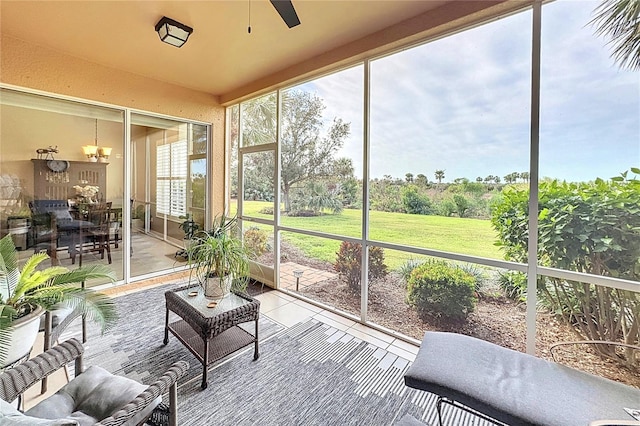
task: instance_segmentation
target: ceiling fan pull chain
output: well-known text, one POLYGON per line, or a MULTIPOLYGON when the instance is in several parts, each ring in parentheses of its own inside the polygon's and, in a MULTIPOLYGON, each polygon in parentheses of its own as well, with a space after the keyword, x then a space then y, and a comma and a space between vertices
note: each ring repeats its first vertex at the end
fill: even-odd
POLYGON ((249 35, 251 32, 251 0, 248 0, 248 23, 249 21, 248 30, 249 35))

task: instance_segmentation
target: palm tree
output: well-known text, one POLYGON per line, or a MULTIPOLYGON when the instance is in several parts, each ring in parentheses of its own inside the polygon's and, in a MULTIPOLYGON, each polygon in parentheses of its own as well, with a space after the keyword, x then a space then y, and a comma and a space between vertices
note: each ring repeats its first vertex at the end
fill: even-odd
POLYGON ((48 310, 57 305, 62 305, 75 309, 81 309, 85 316, 100 325, 103 331, 116 323, 117 315, 113 299, 101 293, 81 287, 77 284, 92 279, 106 279, 112 282, 116 279, 115 273, 105 265, 94 265, 71 270, 61 266, 53 266, 39 269, 39 264, 50 257, 45 253, 37 253, 28 258, 21 271, 18 266, 17 252, 10 234, 0 239, 0 365, 5 361, 11 336, 10 329, 14 321, 41 308, 48 310))
POLYGON ((275 142, 276 128, 276 99, 275 92, 243 103, 240 105, 243 122, 242 128, 243 146, 249 146, 275 142))
POLYGON ((609 43, 613 45, 613 50, 612 55, 615 61, 623 68, 628 68, 632 70, 640 69, 640 0, 604 0, 595 10, 595 18, 589 23, 597 26, 596 30, 596 34, 610 37, 609 43))
POLYGON ((435 178, 438 182, 440 184, 444 178, 445 176, 445 171, 443 170, 436 170, 435 173, 435 178))

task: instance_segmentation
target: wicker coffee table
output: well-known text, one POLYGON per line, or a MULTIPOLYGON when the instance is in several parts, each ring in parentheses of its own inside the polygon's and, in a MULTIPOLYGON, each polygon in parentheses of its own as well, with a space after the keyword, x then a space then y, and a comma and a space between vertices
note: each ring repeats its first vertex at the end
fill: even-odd
POLYGON ((245 294, 233 293, 218 301, 216 307, 208 307, 212 300, 205 297, 199 285, 192 285, 165 292, 166 308, 166 316, 164 344, 168 344, 169 330, 174 335, 201 361, 203 368, 202 389, 207 388, 207 369, 210 364, 232 353, 253 343, 254 347, 254 360, 258 359, 258 323, 260 302, 245 294), (255 335, 247 331, 237 325, 255 320, 255 335), (176 313, 181 319, 169 324, 170 311, 176 313))

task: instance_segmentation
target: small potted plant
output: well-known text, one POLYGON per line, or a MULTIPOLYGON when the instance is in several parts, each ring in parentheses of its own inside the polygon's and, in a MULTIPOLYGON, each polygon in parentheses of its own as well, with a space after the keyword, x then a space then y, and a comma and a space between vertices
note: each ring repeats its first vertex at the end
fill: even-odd
POLYGON ((131 219, 132 217, 131 224, 132 230, 144 230, 145 226, 144 220, 145 218, 145 206, 141 204, 132 209, 131 215, 131 219))
POLYGON ((231 291, 245 292, 249 278, 249 263, 250 253, 244 246, 242 241, 237 232, 237 217, 228 217, 224 214, 216 217, 210 230, 196 232, 188 252, 188 259, 192 266, 191 273, 195 275, 199 283, 203 288, 206 297, 217 299, 223 298, 231 291))
POLYGON ((103 331, 115 323, 117 316, 113 300, 104 294, 80 287, 79 283, 92 279, 107 279, 113 282, 116 278, 115 273, 104 265, 93 265, 72 270, 59 266, 38 269, 39 264, 50 257, 45 253, 37 253, 28 258, 21 271, 18 267, 17 252, 10 235, 0 239, 0 366, 6 366, 28 354, 35 341, 39 329, 40 317, 45 311, 61 305, 73 308, 80 308, 86 316, 100 325, 103 331))

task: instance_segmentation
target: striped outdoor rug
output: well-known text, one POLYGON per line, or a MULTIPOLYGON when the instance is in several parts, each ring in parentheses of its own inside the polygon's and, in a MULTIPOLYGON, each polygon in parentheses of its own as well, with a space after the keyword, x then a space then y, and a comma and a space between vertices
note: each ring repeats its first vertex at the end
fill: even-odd
MULTIPOLYGON (((99 365, 113 373, 123 375, 146 384, 153 382, 176 360, 186 360, 192 366, 180 383, 178 393, 180 425, 262 425, 266 426, 357 425, 392 425, 407 412, 428 425, 438 425, 435 395, 406 387, 402 378, 411 363, 407 360, 316 320, 310 320, 287 329, 264 317, 260 317, 260 358, 253 362, 253 346, 238 352, 210 368, 208 389, 201 390, 201 365, 176 338, 171 337, 167 346, 162 345, 164 325, 164 291, 180 286, 181 282, 171 282, 164 286, 118 297, 117 302, 119 317, 118 324, 104 335, 91 323, 88 328, 89 334, 85 355, 85 366, 99 365)), ((445 405, 445 425, 490 425, 475 417, 445 405)), ((80 337, 80 329, 78 320, 61 338, 80 337)))
MULTIPOLYGON (((251 351, 247 351, 212 369, 209 376, 209 387, 201 392, 198 378, 182 384, 178 392, 180 424, 188 425, 392 425, 407 412, 428 425, 438 425, 435 395, 406 387, 402 378, 411 362, 316 320, 310 320, 299 324, 269 339, 261 345, 260 358, 253 362, 251 351)), ((489 425, 479 419, 459 410, 444 406, 445 425, 489 425)))

